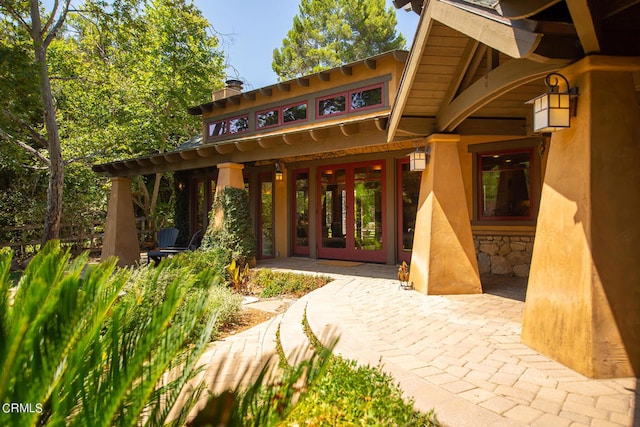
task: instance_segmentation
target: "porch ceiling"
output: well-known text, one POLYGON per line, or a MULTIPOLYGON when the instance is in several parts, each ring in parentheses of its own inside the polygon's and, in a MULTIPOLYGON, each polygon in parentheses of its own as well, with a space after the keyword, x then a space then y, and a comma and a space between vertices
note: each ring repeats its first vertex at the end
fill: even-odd
MULTIPOLYGON (((545 91, 542 77, 583 57, 585 52, 609 55, 640 55, 640 26, 630 24, 640 20, 640 0, 599 1, 595 0, 478 0, 474 1, 452 0, 431 0, 425 3, 403 78, 389 121, 388 141, 419 135, 404 126, 407 118, 428 120, 433 124, 426 134, 456 132, 470 118, 492 120, 500 126, 498 119, 530 120, 530 107, 525 102, 545 91)), ((494 127, 496 133, 501 133, 499 127, 494 127)))

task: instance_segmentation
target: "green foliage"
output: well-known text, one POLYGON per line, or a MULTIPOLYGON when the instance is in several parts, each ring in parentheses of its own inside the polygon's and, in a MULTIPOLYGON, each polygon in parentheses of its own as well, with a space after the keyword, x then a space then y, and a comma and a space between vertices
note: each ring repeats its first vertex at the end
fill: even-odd
POLYGON ((231 284, 233 288, 236 292, 243 293, 248 293, 249 289, 250 275, 249 268, 249 264, 245 264, 243 268, 237 264, 235 260, 232 260, 230 265, 225 269, 229 275, 231 284))
POLYGON ((208 319, 216 317, 215 326, 208 337, 210 341, 216 337, 218 326, 233 321, 241 310, 242 297, 233 293, 223 285, 218 269, 203 265, 197 267, 191 260, 200 262, 201 258, 194 254, 199 251, 185 253, 175 257, 164 259, 161 263, 162 268, 157 268, 153 266, 144 266, 133 271, 124 289, 123 302, 127 302, 136 307, 137 316, 148 317, 165 296, 168 286, 175 281, 180 281, 180 286, 185 292, 184 298, 185 302, 176 310, 176 317, 180 318, 186 315, 184 310, 197 301, 204 301, 204 313, 195 324, 193 329, 186 339, 188 344, 196 342, 198 338, 207 326, 208 319), (148 286, 152 281, 155 286, 148 286))
MULTIPOLYGON (((392 376, 382 371, 382 367, 359 366, 356 361, 345 359, 339 356, 333 356, 328 365, 326 372, 314 385, 309 392, 290 414, 283 425, 289 426, 302 425, 329 425, 352 426, 374 425, 379 426, 440 426, 433 409, 424 415, 413 409, 413 400, 405 401, 402 396, 402 390, 395 384, 392 376)), ((302 323, 303 330, 311 346, 317 351, 327 350, 322 343, 313 332, 309 324, 305 307, 302 323)), ((279 355, 282 360, 284 356, 280 351, 279 355)))
POLYGON ((413 409, 413 401, 405 402, 400 388, 395 384, 393 378, 382 371, 381 367, 359 366, 355 361, 345 359, 339 356, 334 356, 328 366, 325 373, 292 412, 283 425, 329 425, 352 426, 374 425, 379 426, 439 426, 433 410, 426 414, 421 414, 413 409))
POLYGON ((248 193, 244 190, 227 186, 216 198, 211 214, 210 224, 203 239, 201 247, 205 250, 209 250, 213 248, 225 248, 231 252, 231 259, 235 261, 242 267, 256 256, 256 239, 254 235, 250 214, 248 193), (215 214, 220 208, 224 218, 220 227, 216 227, 214 218, 215 214))
POLYGON ((296 297, 300 297, 314 290, 323 286, 334 279, 327 276, 302 274, 289 272, 275 272, 270 269, 260 269, 255 272, 252 280, 255 286, 263 288, 259 297, 267 298, 282 295, 288 295, 296 297))
MULTIPOLYGON (((62 222, 78 229, 104 219, 108 187, 105 179, 98 178, 89 168, 93 163, 169 150, 201 131, 200 119, 187 113, 187 107, 198 104, 209 97, 213 88, 222 87, 224 65, 218 39, 210 29, 210 25, 193 3, 185 0, 126 0, 114 2, 87 0, 68 14, 65 24, 47 48, 47 58, 56 113, 65 168, 62 222)), ((23 148, 27 146, 44 158, 48 157, 37 66, 34 60, 33 43, 27 33, 7 11, 9 7, 15 7, 30 22, 28 2, 0 2, 0 171, 0 227, 10 225, 41 224, 45 213, 48 172, 44 163, 23 148)), ((151 213, 160 219, 167 206, 159 202, 151 213)), ((2 242, 18 236, 0 236, 2 242)), ((43 7, 43 24, 48 17, 43 7)))
POLYGON ((282 81, 352 62, 390 50, 405 48, 405 39, 401 34, 397 36, 395 28, 397 24, 394 8, 385 9, 385 0, 302 0, 299 7, 299 14, 294 17, 292 29, 288 33, 280 48, 274 50, 272 68, 282 81))
MULTIPOLYGON (((143 413, 146 426, 164 424, 181 391, 194 374, 195 363, 202 352, 214 326, 213 316, 206 320, 206 325, 194 340, 193 330, 207 312, 206 300, 189 293, 189 288, 204 288, 212 278, 210 271, 195 275, 168 262, 160 265, 153 273, 143 274, 137 282, 140 294, 126 285, 131 273, 127 270, 115 270, 115 259, 96 266, 88 266, 86 254, 70 262, 70 253, 61 251, 57 242, 53 240, 37 254, 22 275, 13 304, 8 303, 10 252, 0 252, 0 364, 3 368, 0 374, 0 401, 32 403, 32 412, 0 412, 0 424, 10 426, 63 425, 97 426, 136 425, 141 422, 143 413), (151 298, 141 315, 139 298, 151 298)), ((201 389, 197 387, 180 398, 184 405, 178 417, 183 420, 201 389)))

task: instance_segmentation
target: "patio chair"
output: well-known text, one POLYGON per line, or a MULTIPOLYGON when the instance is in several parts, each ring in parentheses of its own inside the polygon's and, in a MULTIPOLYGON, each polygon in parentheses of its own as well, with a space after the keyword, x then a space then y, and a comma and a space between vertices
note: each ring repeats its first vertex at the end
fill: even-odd
POLYGON ((158 243, 157 248, 153 250, 149 250, 147 253, 148 257, 147 258, 148 264, 152 259, 157 263, 162 256, 159 252, 167 248, 174 246, 177 239, 178 234, 179 230, 176 228, 165 228, 158 231, 157 236, 158 243))
MULTIPOLYGON (((197 230, 192 236, 187 246, 185 247, 177 247, 172 245, 167 247, 161 247, 156 250, 150 251, 148 253, 148 264, 152 259, 155 264, 159 263, 162 258, 171 256, 181 252, 194 250, 199 247, 203 236, 203 230, 197 230)), ((177 229, 176 231, 176 238, 177 236, 177 229)), ((175 237, 173 243, 175 243, 175 237)))

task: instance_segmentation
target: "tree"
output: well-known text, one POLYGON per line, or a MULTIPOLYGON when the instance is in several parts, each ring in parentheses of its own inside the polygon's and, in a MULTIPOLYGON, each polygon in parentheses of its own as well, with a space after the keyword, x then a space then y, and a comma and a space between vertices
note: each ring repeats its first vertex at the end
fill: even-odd
POLYGON ((397 22, 394 9, 390 7, 386 10, 384 0, 301 0, 299 7, 299 14, 294 17, 292 29, 288 33, 280 48, 274 50, 272 68, 282 81, 359 60, 390 50, 405 48, 405 40, 402 34, 397 34, 395 30, 397 22))
MULTIPOLYGON (((122 0, 116 1, 86 0, 71 9, 53 37, 47 38, 46 64, 48 68, 52 103, 57 123, 64 179, 62 222, 73 223, 80 218, 86 225, 104 217, 107 180, 98 179, 90 170, 91 164, 170 150, 201 131, 201 121, 187 113, 187 108, 209 97, 212 90, 223 86, 223 57, 218 49, 219 43, 208 22, 191 2, 186 0, 122 0)), ((0 182, 9 184, 0 188, 0 226, 32 224, 34 219, 44 216, 46 201, 40 183, 53 177, 49 165, 59 165, 47 151, 51 144, 45 136, 45 124, 42 106, 39 71, 33 50, 34 43, 27 28, 31 28, 30 10, 25 1, 0 0, 0 138, 10 144, 0 144, 0 182), (16 205, 16 195, 21 195, 20 204, 16 205)), ((148 216, 157 216, 161 185, 165 186, 169 180, 159 176, 136 179, 135 188, 139 192, 142 209, 148 216)), ((43 14, 43 21, 51 22, 50 14, 43 14)))
POLYGON ((59 0, 55 0, 52 10, 45 18, 44 25, 42 21, 40 1, 36 0, 29 0, 28 7, 25 3, 12 0, 0 0, 0 12, 7 14, 24 29, 31 39, 39 80, 39 90, 42 103, 42 112, 47 136, 46 140, 36 131, 25 123, 25 127, 30 128, 31 138, 40 145, 46 145, 48 152, 48 160, 43 157, 30 144, 17 140, 19 144, 47 165, 49 169, 49 181, 47 193, 47 204, 44 221, 43 242, 59 237, 60 220, 62 211, 62 201, 64 177, 64 167, 59 132, 51 86, 47 57, 47 50, 65 21, 71 0, 63 0, 61 9, 59 0))

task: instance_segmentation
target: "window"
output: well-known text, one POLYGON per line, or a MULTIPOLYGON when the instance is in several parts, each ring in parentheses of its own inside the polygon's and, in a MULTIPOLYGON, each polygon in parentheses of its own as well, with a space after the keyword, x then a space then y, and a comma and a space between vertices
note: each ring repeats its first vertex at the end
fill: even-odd
POLYGON ((339 95, 332 97, 323 99, 318 102, 318 115, 322 116, 345 112, 346 111, 345 96, 343 95, 339 95))
POLYGON ((233 134, 247 131, 249 128, 249 123, 248 116, 239 117, 233 118, 229 120, 229 133, 233 134))
POLYGON ((307 102, 299 104, 286 107, 282 109, 283 122, 286 123, 307 119, 307 102))
POLYGON ((318 99, 317 104, 318 107, 317 112, 318 117, 351 112, 362 109, 378 106, 383 104, 383 85, 381 84, 372 87, 360 88, 318 99))
POLYGON ((351 105, 350 106, 352 110, 360 109, 382 104, 382 87, 378 86, 373 88, 357 91, 350 94, 351 105))
POLYGON ((478 180, 478 220, 533 220, 533 210, 531 205, 532 183, 531 167, 533 149, 516 151, 485 153, 477 153, 479 179, 478 180))
POLYGON ((263 128, 267 127, 276 126, 279 124, 279 109, 275 109, 266 111, 257 114, 257 128, 263 128))
POLYGON ((226 134, 235 134, 247 131, 249 130, 248 116, 242 116, 229 119, 226 119, 213 122, 208 125, 208 138, 210 139, 222 136, 226 134))
POLYGON ((221 136, 225 134, 226 132, 226 125, 227 125, 226 121, 222 120, 223 121, 219 121, 211 123, 209 125, 208 137, 213 138, 221 136))

